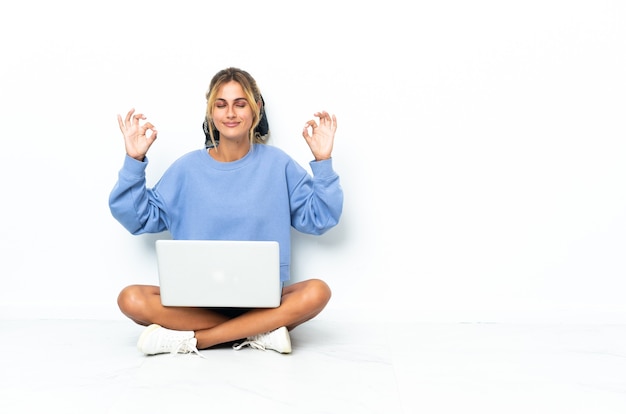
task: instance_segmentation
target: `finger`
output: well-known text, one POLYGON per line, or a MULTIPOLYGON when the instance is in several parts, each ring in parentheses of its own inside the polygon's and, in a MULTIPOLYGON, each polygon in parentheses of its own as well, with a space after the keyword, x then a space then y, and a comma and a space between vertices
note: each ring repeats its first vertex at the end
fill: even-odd
POLYGON ((133 109, 132 107, 127 114, 125 120, 125 124, 130 124, 130 121, 132 116, 135 111, 134 107, 133 109))
POLYGON ((303 137, 308 141, 311 137, 311 136, 309 133, 309 127, 311 127, 311 123, 314 121, 308 121, 305 125, 302 132, 303 137))
POLYGON ((334 114, 332 115, 324 111, 322 115, 325 122, 330 125, 332 129, 335 129, 336 127, 336 118, 334 114))
POLYGON ((141 129, 141 133, 140 137, 144 138, 150 147, 156 139, 158 134, 158 132, 154 127, 152 124, 145 124, 139 129, 141 129))
POLYGON ((325 111, 321 111, 314 114, 316 116, 320 118, 320 123, 324 123, 324 124, 332 122, 329 114, 325 111))
POLYGON ((147 138, 150 142, 151 143, 155 141, 153 140, 156 140, 158 132, 156 129, 151 129, 152 133, 149 137, 148 135, 147 138))
POLYGON ((146 119, 146 118, 144 114, 136 114, 132 117, 133 121, 133 125, 139 125, 140 121, 146 119))
POLYGON ((155 128, 153 124, 149 122, 147 122, 142 126, 141 127, 142 133, 144 134, 149 130, 153 131, 154 133, 155 128))
POLYGON ((118 114, 117 117, 119 127, 122 132, 124 132, 124 123, 123 123, 121 115, 118 114))

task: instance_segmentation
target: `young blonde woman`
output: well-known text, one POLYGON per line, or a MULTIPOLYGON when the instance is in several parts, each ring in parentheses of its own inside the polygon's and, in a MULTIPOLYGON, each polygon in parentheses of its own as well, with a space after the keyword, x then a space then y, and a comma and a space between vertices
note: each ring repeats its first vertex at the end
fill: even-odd
POLYGON ((279 148, 264 144, 269 132, 262 96, 256 82, 246 71, 231 67, 218 72, 211 81, 207 95, 205 130, 207 141, 205 147, 185 154, 175 161, 152 188, 146 188, 145 172, 148 165, 147 152, 157 138, 157 128, 132 108, 124 118, 118 114, 118 122, 124 138, 126 154, 117 182, 110 194, 109 204, 112 215, 132 234, 153 233, 168 230, 175 239, 276 240, 280 244, 281 280, 284 284, 280 307, 268 309, 231 309, 164 307, 161 303, 159 286, 133 285, 124 288, 117 299, 120 310, 130 319, 146 328, 139 338, 138 347, 145 354, 197 352, 220 344, 235 343, 235 350, 247 345, 256 349, 269 349, 282 353, 291 353, 289 331, 319 314, 331 299, 331 290, 323 280, 315 279, 286 284, 290 278, 290 232, 292 227, 303 233, 320 235, 336 225, 342 213, 343 195, 338 175, 333 168, 331 156, 337 124, 336 117, 324 111, 314 113, 314 118, 306 122, 302 134, 314 157, 310 164, 312 175, 279 148))

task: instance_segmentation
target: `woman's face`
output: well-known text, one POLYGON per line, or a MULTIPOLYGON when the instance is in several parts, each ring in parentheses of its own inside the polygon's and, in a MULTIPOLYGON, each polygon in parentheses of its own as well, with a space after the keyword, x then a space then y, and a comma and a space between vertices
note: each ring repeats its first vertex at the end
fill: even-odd
POLYGON ((245 96, 243 89, 239 83, 235 81, 231 81, 221 86, 218 90, 217 98, 214 104, 212 116, 215 126, 220 133, 220 139, 249 140, 249 132, 252 126, 253 118, 253 112, 245 96))

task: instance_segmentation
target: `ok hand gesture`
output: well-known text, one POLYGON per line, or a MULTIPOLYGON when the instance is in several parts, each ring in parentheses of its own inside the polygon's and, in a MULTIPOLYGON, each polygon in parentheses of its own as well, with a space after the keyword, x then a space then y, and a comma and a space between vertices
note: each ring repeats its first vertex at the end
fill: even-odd
POLYGON ((147 118, 142 114, 134 114, 135 110, 134 108, 127 113, 124 122, 119 114, 117 116, 119 127, 124 136, 126 152, 129 156, 138 160, 143 161, 148 150, 157 137, 157 131, 153 125, 149 122, 139 123, 147 118))
POLYGON ((319 126, 314 119, 306 122, 302 134, 310 148, 314 156, 316 161, 326 160, 331 157, 334 141, 334 137, 337 126, 337 121, 335 115, 330 115, 326 111, 318 112, 313 115, 319 118, 319 126), (311 128, 312 134, 309 133, 309 128, 311 128))

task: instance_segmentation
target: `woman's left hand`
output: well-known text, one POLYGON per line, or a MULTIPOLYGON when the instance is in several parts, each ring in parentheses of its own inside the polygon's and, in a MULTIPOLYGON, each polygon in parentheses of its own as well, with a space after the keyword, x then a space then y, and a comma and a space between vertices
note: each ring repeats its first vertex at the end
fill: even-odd
POLYGON ((319 124, 314 120, 309 120, 305 125, 302 134, 310 148, 314 156, 316 161, 326 160, 330 158, 332 153, 334 141, 335 132, 337 128, 337 121, 335 115, 330 115, 325 111, 317 112, 313 115, 319 118, 319 124), (309 132, 309 128, 311 128, 312 133, 309 132))

